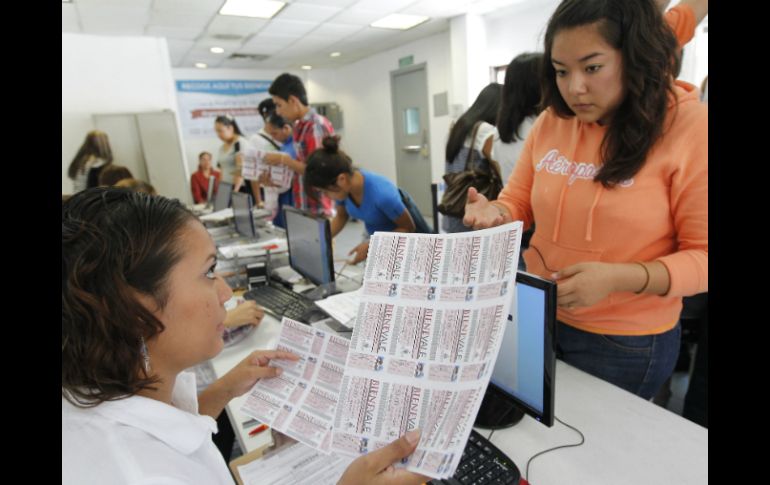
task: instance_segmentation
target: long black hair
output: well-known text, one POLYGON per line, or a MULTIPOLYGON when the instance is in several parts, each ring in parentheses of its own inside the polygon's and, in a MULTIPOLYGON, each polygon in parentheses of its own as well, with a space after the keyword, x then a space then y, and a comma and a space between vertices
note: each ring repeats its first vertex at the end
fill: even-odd
POLYGON ((225 126, 232 126, 234 130, 234 133, 240 136, 244 136, 243 135, 234 117, 230 115, 221 115, 216 117, 215 123, 219 123, 225 126))
POLYGON ((518 131, 521 124, 527 117, 538 114, 541 95, 540 84, 540 76, 543 53, 524 53, 515 57, 506 68, 505 77, 496 126, 502 142, 508 143, 524 139, 518 131))
POLYGON ((599 32, 607 43, 621 51, 625 97, 612 117, 601 145, 602 165, 594 180, 610 187, 629 179, 641 169, 651 148, 663 134, 669 96, 673 96, 673 82, 676 65, 676 38, 652 0, 563 0, 550 19, 546 30, 542 82, 544 107, 551 107, 561 118, 576 116, 561 96, 556 83, 555 70, 552 64, 552 49, 554 38, 561 30, 597 23, 599 32))
POLYGON ((345 173, 352 175, 355 168, 352 163, 352 159, 343 151, 339 149, 339 137, 335 136, 325 136, 322 141, 322 148, 315 150, 308 158, 304 178, 304 184, 307 190, 313 187, 323 189, 336 185, 337 178, 340 174, 345 173))
POLYGON ((450 132, 445 153, 445 158, 447 162, 451 162, 462 148, 465 140, 472 130, 475 123, 479 121, 483 121, 495 126, 502 88, 499 83, 489 83, 480 93, 472 105, 455 123, 450 132))

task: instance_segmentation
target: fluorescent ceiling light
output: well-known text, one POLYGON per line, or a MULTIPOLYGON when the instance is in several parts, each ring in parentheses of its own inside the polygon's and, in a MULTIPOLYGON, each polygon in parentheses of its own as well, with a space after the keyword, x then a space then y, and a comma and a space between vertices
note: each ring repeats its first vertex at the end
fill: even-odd
POLYGON ((208 67, 206 63, 198 62, 196 62, 195 65, 196 68, 199 68, 204 69, 208 67))
POLYGON ((251 17, 270 19, 283 8, 287 4, 285 2, 270 0, 227 0, 218 13, 224 15, 251 17))
POLYGON ((306 70, 311 70, 312 68, 312 66, 308 65, 303 65, 302 64, 301 69, 306 70))
POLYGON ((373 27, 390 29, 405 30, 409 29, 426 21, 430 18, 425 16, 398 14, 391 14, 369 25, 373 27))
POLYGON ((220 47, 211 47, 210 50, 213 53, 219 54, 224 53, 224 49, 220 47))
POLYGON ((330 57, 337 57, 341 56, 341 53, 339 52, 332 52, 331 54, 330 52, 330 57))

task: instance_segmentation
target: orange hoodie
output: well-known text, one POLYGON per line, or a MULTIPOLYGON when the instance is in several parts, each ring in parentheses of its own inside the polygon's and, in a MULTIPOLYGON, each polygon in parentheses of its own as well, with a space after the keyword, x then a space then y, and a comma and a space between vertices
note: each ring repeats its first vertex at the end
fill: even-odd
POLYGON ((538 117, 529 135, 517 164, 498 200, 508 208, 514 220, 523 220, 526 228, 536 221, 536 231, 524 256, 529 272, 548 278, 554 272, 579 262, 596 261, 615 263, 659 260, 665 265, 670 275, 670 290, 665 296, 627 292, 614 293, 591 307, 558 310, 558 320, 588 332, 618 335, 640 335, 661 333, 672 328, 678 320, 681 309, 681 297, 708 290, 708 108, 699 102, 697 90, 692 85, 678 81, 675 87, 676 99, 670 102, 664 135, 652 148, 642 169, 631 179, 609 190, 592 180, 600 166, 600 147, 606 128, 594 123, 583 123, 575 117, 564 119, 547 110, 538 117))

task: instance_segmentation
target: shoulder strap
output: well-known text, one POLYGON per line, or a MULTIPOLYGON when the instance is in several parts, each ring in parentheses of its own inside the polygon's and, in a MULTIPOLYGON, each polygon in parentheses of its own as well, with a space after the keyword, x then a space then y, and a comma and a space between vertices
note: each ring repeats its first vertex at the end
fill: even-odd
POLYGON ((475 142, 478 130, 482 122, 483 121, 477 121, 474 125, 471 141, 467 158, 465 166, 465 171, 471 170, 473 154, 475 142))
POLYGON ((262 133, 258 133, 259 137, 260 136, 269 142, 274 146, 276 150, 280 150, 281 148, 273 139, 266 135, 262 133))

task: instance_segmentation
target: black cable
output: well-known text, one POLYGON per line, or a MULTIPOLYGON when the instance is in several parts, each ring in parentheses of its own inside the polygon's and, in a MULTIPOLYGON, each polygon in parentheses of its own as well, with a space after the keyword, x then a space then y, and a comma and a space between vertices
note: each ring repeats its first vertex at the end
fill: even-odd
POLYGON ((529 481, 529 467, 532 460, 539 456, 544 454, 558 449, 581 446, 585 442, 585 438, 582 432, 576 428, 562 421, 558 417, 554 417, 557 421, 575 431, 580 435, 581 439, 579 443, 572 444, 562 445, 539 452, 531 457, 527 462, 525 476, 524 475, 525 480, 529 481))

